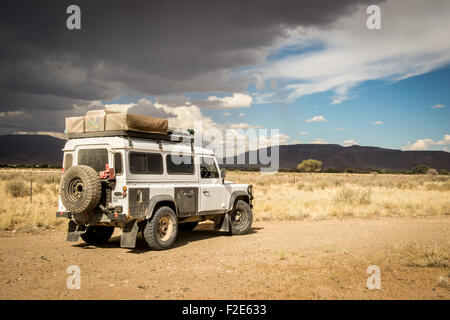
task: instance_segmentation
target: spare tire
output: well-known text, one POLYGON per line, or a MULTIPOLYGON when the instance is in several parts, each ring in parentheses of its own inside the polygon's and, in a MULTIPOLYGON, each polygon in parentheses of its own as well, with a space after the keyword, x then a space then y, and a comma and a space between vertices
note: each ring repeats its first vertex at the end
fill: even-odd
POLYGON ((71 167, 63 174, 60 187, 60 197, 63 204, 68 211, 72 213, 90 213, 97 205, 101 196, 101 182, 98 173, 91 167, 83 165, 71 167))

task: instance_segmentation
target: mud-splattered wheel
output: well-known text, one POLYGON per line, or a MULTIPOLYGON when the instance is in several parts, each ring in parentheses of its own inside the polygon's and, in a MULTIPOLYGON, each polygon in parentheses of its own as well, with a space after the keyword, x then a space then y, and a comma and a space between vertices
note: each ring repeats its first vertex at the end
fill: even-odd
POLYGON ((178 231, 178 227, 177 218, 173 210, 169 207, 159 207, 153 215, 147 222, 144 227, 142 232, 144 240, 151 249, 156 250, 163 250, 171 247, 176 239, 178 231))
POLYGON ((232 235, 238 235, 247 233, 250 229, 253 221, 253 217, 251 208, 250 208, 249 204, 242 200, 238 200, 230 214, 230 227, 232 235))

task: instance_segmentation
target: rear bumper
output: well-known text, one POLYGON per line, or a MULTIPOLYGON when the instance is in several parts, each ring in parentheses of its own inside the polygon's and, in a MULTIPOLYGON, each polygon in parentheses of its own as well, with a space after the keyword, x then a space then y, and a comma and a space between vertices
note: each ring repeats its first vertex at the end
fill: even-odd
MULTIPOLYGON (((127 219, 127 215, 122 213, 117 213, 113 212, 111 213, 104 213, 101 215, 95 215, 97 216, 99 221, 97 222, 101 222, 106 220, 115 221, 126 221, 127 219)), ((59 218, 66 218, 71 219, 75 216, 70 212, 56 212, 56 217, 59 218)), ((89 215, 84 214, 80 214, 78 215, 74 215, 79 219, 76 220, 82 221, 86 220, 87 223, 89 221, 88 216, 89 215)))

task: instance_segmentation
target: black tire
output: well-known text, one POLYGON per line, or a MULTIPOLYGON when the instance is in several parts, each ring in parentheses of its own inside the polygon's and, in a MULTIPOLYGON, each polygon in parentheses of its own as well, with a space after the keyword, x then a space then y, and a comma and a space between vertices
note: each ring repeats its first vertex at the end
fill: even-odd
POLYGON ((81 238, 87 243, 91 245, 99 245, 107 243, 108 241, 111 237, 114 231, 114 227, 108 226, 88 226, 85 233, 81 234, 81 238))
POLYGON ((77 166, 74 166, 68 169, 62 176, 60 188, 60 195, 62 203, 68 211, 75 214, 91 212, 97 205, 101 196, 101 182, 98 173, 92 168, 88 166, 81 165, 77 166))
POLYGON ((171 247, 175 241, 178 233, 178 227, 177 218, 173 210, 170 207, 164 206, 157 209, 155 213, 152 216, 147 222, 142 232, 143 237, 149 248, 155 250, 162 250, 167 249, 171 247))
POLYGON ((230 230, 231 234, 235 235, 239 235, 247 233, 250 229, 253 221, 253 217, 252 210, 249 205, 249 204, 242 200, 238 200, 235 205, 233 209, 230 213, 230 230))
POLYGON ((194 221, 196 222, 190 222, 182 223, 178 224, 178 227, 179 231, 191 231, 198 225, 198 221, 194 221))

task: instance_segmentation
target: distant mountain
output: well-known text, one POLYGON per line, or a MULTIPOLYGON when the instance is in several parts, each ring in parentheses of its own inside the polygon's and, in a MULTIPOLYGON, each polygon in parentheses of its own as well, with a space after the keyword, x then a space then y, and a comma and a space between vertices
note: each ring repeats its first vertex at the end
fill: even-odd
MULTIPOLYGON (((323 162, 323 169, 334 168, 375 169, 384 169, 396 171, 409 170, 418 165, 424 164, 436 169, 443 169, 450 170, 450 153, 442 151, 405 151, 381 148, 377 147, 356 146, 345 147, 333 144, 300 144, 296 145, 283 145, 279 147, 279 168, 295 168, 302 161, 306 159, 315 159, 323 162)), ((237 163, 235 156, 234 159, 227 158, 224 166, 231 168, 254 167, 260 167, 260 165, 226 165, 229 161, 234 160, 233 163, 237 163)), ((245 153, 245 163, 248 163, 249 153, 245 153)), ((263 155, 266 151, 264 148, 263 155)))
MULTIPOLYGON (((280 168, 294 168, 303 160, 311 158, 323 161, 323 169, 334 168, 375 169, 384 169, 396 171, 409 170, 417 165, 424 164, 436 169, 445 169, 450 171, 450 153, 442 151, 405 151, 372 147, 358 146, 344 147, 333 144, 300 144, 296 145, 284 145, 279 147, 280 168)), ((5 135, 0 137, 0 164, 41 164, 62 165, 62 149, 67 141, 49 136, 39 135, 5 135)), ((225 165, 225 167, 241 168, 246 167, 260 167, 260 165, 225 165)), ((246 163, 248 163, 248 151, 245 155, 246 163)), ((237 163, 235 156, 233 163, 237 163)))
POLYGON ((0 164, 17 164, 21 165, 25 164, 34 165, 38 164, 61 165, 63 156, 62 149, 67 141, 60 139, 44 135, 4 135, 0 137, 0 164))

